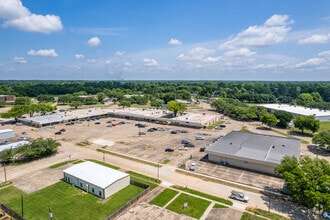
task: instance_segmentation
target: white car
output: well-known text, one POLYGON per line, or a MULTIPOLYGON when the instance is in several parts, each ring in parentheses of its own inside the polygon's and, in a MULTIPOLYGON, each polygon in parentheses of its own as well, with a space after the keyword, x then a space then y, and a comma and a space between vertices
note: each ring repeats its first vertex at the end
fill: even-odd
POLYGON ((196 168, 196 163, 193 162, 193 164, 192 162, 189 168, 190 171, 194 171, 196 168))
POLYGON ((322 216, 323 216, 324 219, 329 219, 330 220, 330 211, 328 212, 323 212, 322 216))
POLYGON ((194 138, 197 140, 204 140, 204 137, 199 135, 194 138))

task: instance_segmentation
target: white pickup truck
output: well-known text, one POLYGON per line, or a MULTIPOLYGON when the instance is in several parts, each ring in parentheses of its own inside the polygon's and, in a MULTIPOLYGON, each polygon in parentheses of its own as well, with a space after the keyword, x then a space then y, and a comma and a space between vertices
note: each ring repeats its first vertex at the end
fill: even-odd
POLYGON ((230 198, 245 202, 247 203, 249 201, 249 197, 244 194, 245 193, 235 191, 231 191, 231 193, 230 198))

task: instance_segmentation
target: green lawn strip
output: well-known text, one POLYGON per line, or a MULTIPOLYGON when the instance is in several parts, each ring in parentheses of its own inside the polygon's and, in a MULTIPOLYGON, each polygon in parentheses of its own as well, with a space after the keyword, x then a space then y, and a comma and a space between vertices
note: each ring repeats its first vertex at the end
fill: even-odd
POLYGON ((219 125, 223 124, 225 122, 223 121, 217 121, 217 122, 213 124, 206 127, 208 129, 213 129, 219 125))
POLYGON ((174 186, 172 187, 182 191, 196 195, 200 196, 201 197, 205 198, 218 202, 228 205, 232 206, 233 204, 233 202, 229 200, 218 197, 201 192, 188 188, 184 187, 176 186, 174 186))
POLYGON ((117 170, 119 170, 119 167, 106 163, 98 160, 91 159, 87 159, 87 160, 101 165, 117 170))
POLYGON ((250 214, 251 213, 244 212, 241 218, 241 220, 265 220, 265 218, 250 214))
POLYGON ((159 185, 149 181, 147 181, 143 179, 138 178, 133 176, 130 176, 130 179, 135 181, 138 182, 142 183, 146 185, 150 186, 150 190, 156 189, 155 188, 159 185))
POLYGON ((156 167, 160 165, 157 163, 155 163, 147 161, 141 159, 135 158, 125 155, 121 154, 111 151, 105 150, 101 148, 98 148, 97 151, 99 152, 103 152, 107 154, 116 156, 127 159, 138 162, 142 163, 156 167))
POLYGON ((214 208, 228 208, 228 207, 221 204, 215 203, 213 207, 214 208))
POLYGON ((178 191, 167 188, 163 191, 148 204, 152 204, 155 205, 162 207, 166 205, 173 197, 179 193, 178 191))
POLYGON ((13 183, 11 181, 7 181, 5 182, 1 182, 0 185, 0 189, 9 185, 13 183))
POLYGON ((129 175, 134 176, 138 178, 146 180, 150 182, 159 183, 157 184, 161 183, 161 180, 147 176, 143 175, 144 174, 137 173, 133 171, 126 171, 126 173, 131 174, 129 175))
POLYGON ((200 219, 203 214, 210 204, 212 202, 205 200, 192 196, 188 195, 184 193, 181 193, 175 200, 166 207, 166 209, 170 210, 179 214, 184 214, 188 216, 190 216, 197 219, 200 219), (188 207, 184 208, 184 203, 188 203, 188 207))
POLYGON ((255 208, 248 208, 250 207, 246 208, 246 210, 254 213, 257 215, 263 216, 269 218, 273 219, 274 220, 288 220, 289 218, 282 216, 278 214, 266 211, 261 209, 255 208))
MULTIPOLYGON (((60 181, 60 182, 31 194, 23 196, 24 204, 24 217, 27 219, 33 219, 40 220, 49 218, 49 207, 51 208, 54 218, 58 220, 63 219, 70 219, 74 220, 85 219, 103 219, 107 216, 115 211, 143 191, 143 189, 134 185, 130 185, 108 198, 104 200, 97 197, 91 194, 83 192, 81 189, 74 187, 67 183, 60 181)), ((17 212, 21 214, 21 196, 16 193, 15 197, 7 200, 6 204, 17 212)))
MULTIPOLYGON (((297 138, 291 135, 289 135, 280 131, 272 129, 271 131, 275 133, 279 134, 288 138, 297 138)), ((300 139, 301 141, 301 143, 305 144, 309 144, 309 142, 302 139, 300 139)))

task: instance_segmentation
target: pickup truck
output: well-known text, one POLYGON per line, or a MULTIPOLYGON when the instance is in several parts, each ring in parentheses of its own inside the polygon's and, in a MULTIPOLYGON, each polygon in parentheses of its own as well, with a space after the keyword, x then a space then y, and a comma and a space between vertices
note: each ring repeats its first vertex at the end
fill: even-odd
POLYGON ((231 191, 231 193, 230 198, 233 199, 234 199, 248 203, 247 202, 249 201, 249 197, 244 194, 245 193, 235 191, 231 191))

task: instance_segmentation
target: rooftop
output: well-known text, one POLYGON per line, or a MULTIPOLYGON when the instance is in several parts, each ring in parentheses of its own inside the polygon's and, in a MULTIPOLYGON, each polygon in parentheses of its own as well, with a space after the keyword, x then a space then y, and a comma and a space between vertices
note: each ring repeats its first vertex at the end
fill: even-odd
POLYGON ((232 156, 260 161, 267 162, 275 164, 280 164, 282 158, 286 155, 300 157, 300 140, 298 139, 281 137, 269 135, 255 134, 243 132, 236 131, 232 131, 227 135, 220 139, 216 142, 212 144, 207 148, 206 152, 219 153, 217 154, 232 156))
POLYGON ((122 178, 129 176, 129 174, 112 169, 99 164, 88 161, 82 163, 80 163, 66 169, 62 172, 69 174, 92 184, 99 187, 103 188, 103 189, 107 187, 122 178))
POLYGON ((307 116, 314 115, 315 117, 322 116, 330 116, 330 111, 328 110, 323 110, 312 108, 305 107, 299 106, 290 105, 286 104, 264 104, 260 106, 262 106, 266 108, 277 110, 281 110, 296 114, 301 115, 307 116))

